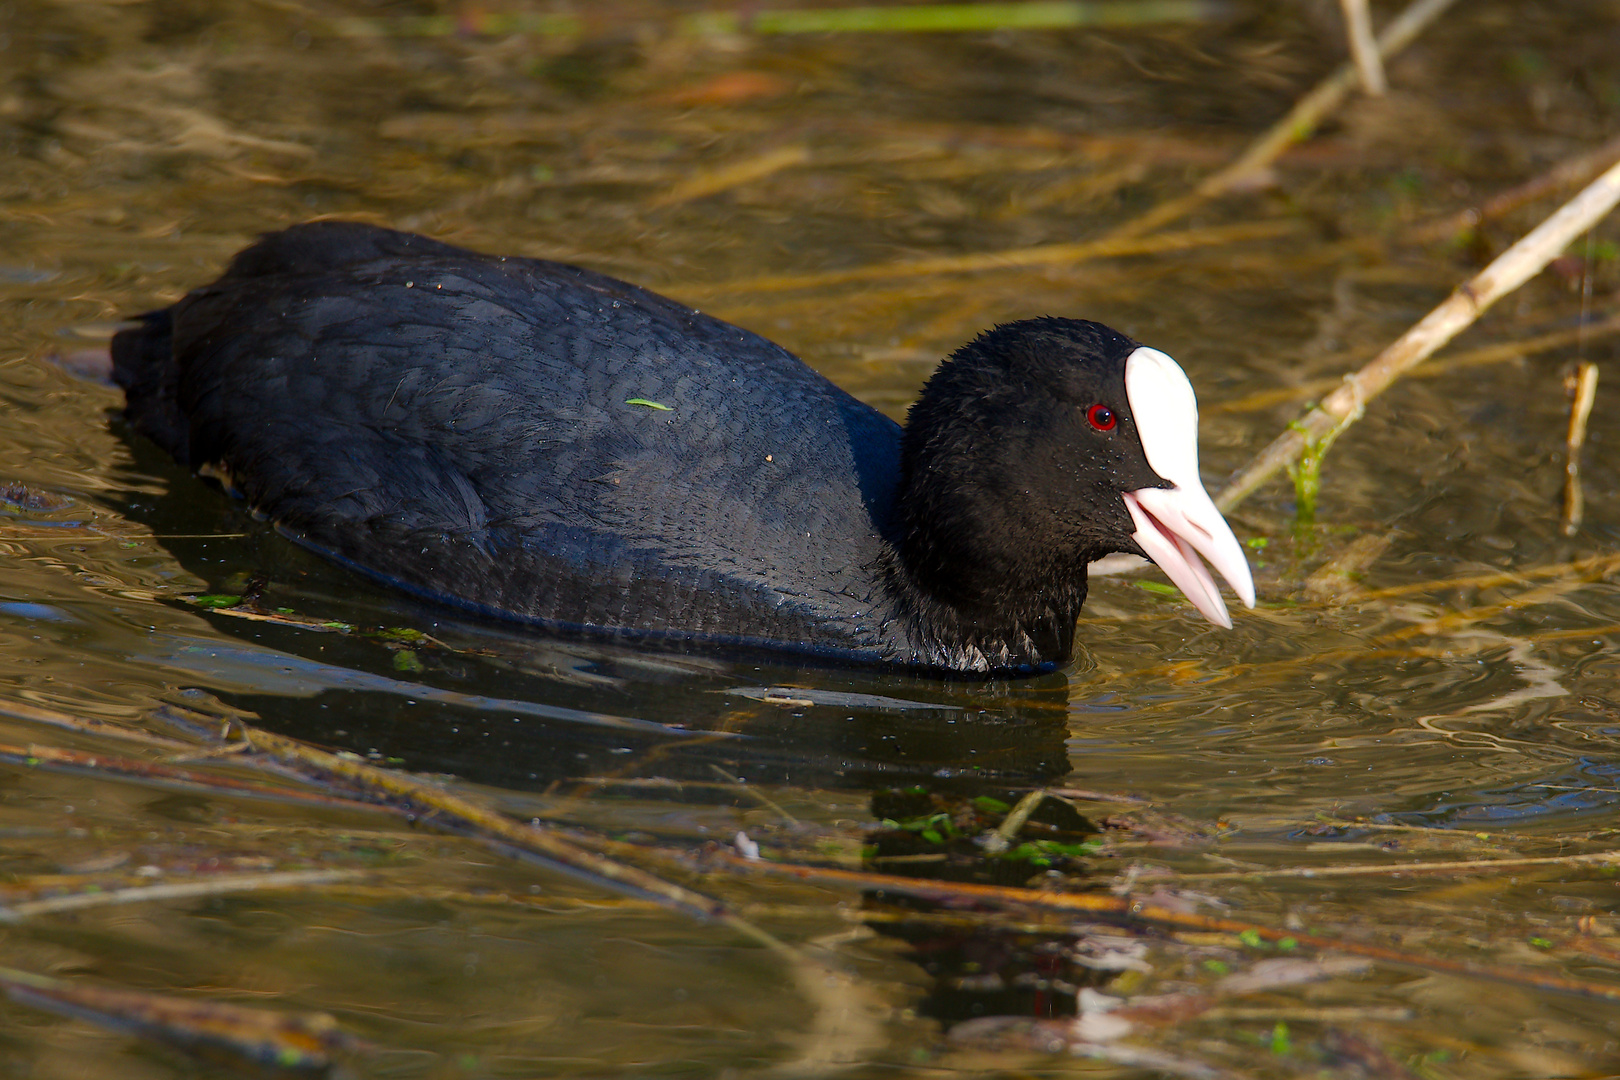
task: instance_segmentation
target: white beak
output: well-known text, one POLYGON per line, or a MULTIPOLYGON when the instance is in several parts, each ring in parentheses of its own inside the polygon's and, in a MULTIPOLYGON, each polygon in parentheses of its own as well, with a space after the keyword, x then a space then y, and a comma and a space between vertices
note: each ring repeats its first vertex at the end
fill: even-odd
POLYGON ((1125 373, 1127 395, 1149 466, 1174 486, 1167 488, 1147 488, 1121 494, 1137 528, 1132 538, 1209 621, 1229 629, 1232 624, 1219 589, 1200 555, 1221 574, 1248 608, 1254 607, 1255 597, 1250 570, 1238 541, 1201 484, 1197 458, 1198 404, 1189 380, 1172 358, 1157 350, 1141 347, 1127 359, 1125 373))

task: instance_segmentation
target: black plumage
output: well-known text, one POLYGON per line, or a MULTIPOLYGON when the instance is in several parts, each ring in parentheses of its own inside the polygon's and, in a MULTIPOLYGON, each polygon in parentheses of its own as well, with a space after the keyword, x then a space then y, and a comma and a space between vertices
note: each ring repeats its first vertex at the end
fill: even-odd
POLYGON ((1048 318, 1001 326, 962 348, 931 377, 904 430, 767 340, 634 286, 569 265, 477 254, 414 235, 352 223, 323 221, 272 234, 238 255, 222 278, 115 336, 112 357, 134 427, 194 469, 211 469, 298 540, 385 582, 463 610, 557 628, 625 637, 786 648, 835 658, 982 672, 1065 661, 1086 589, 1086 563, 1109 551, 1138 551, 1120 491, 1170 486, 1151 469, 1135 435, 1123 368, 1137 343, 1095 323, 1048 318), (1087 423, 1085 409, 1104 401, 1119 421, 1109 432, 1087 423))

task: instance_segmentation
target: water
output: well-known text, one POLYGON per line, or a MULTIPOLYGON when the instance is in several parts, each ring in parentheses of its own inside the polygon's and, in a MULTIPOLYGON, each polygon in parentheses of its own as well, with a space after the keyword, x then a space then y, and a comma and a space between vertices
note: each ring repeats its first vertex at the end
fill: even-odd
MULTIPOLYGON (((1249 395, 1336 377, 1374 354, 1479 265, 1470 249, 1405 242, 1412 223, 1511 186, 1609 135, 1620 125, 1616 13, 1597 3, 1471 5, 1448 16, 1393 69, 1390 99, 1355 102, 1278 171, 1278 188, 1205 208, 1189 227, 1280 218, 1298 227, 1271 239, 1108 261, 796 285, 771 278, 1084 239, 1178 191, 1235 152, 1336 60, 1334 6, 1240 5, 1227 21, 1100 31, 701 38, 675 33, 676 4, 603 7, 583 39, 498 34, 355 35, 409 12, 391 5, 11 4, 0 13, 0 484, 19 484, 0 503, 0 696, 165 734, 164 705, 250 715, 268 729, 456 778, 508 806, 628 838, 687 847, 734 836, 858 856, 876 792, 918 786, 952 800, 1053 784, 1151 799, 1097 873, 1214 875, 1240 869, 1595 850, 1620 826, 1618 593, 1607 575, 1545 568, 1614 551, 1620 521, 1611 385, 1603 382, 1583 463, 1588 518, 1573 540, 1558 531, 1568 360, 1612 361, 1615 337, 1397 385, 1329 454, 1318 530, 1294 536, 1292 490, 1275 481, 1234 515, 1252 550, 1263 605, 1223 633, 1130 576, 1095 581, 1075 663, 1060 674, 990 685, 589 647, 462 626, 323 564, 126 432, 117 395, 50 362, 95 347, 114 319, 176 298, 259 232, 322 214, 365 217, 486 249, 573 260, 666 292, 777 339, 857 395, 897 418, 939 356, 992 322, 1044 313, 1094 316, 1177 356, 1204 400, 1204 471, 1213 488, 1297 415, 1298 401, 1230 409, 1249 395), (1313 599, 1303 582, 1357 537, 1390 535, 1349 600, 1313 599), (247 592, 280 623, 198 607, 189 597, 247 592), (1378 831, 1328 823, 1359 817, 1409 829, 1378 831), (741 162, 755 178, 719 184, 741 162)), ((8 966, 128 988, 331 1014, 377 1047, 351 1066, 363 1076, 706 1075, 779 1066, 831 1045, 865 1074, 1066 1070, 1070 1059, 946 1041, 941 1024, 1012 1001, 963 988, 959 957, 1027 951, 992 936, 949 946, 853 929, 856 895, 756 881, 703 880, 788 942, 820 942, 856 976, 856 1022, 829 1033, 807 985, 755 944, 387 818, 211 797, 80 774, 0 769, 0 857, 14 889, 150 868, 151 880, 297 865, 366 870, 367 886, 171 900, 38 917, 7 928, 8 966)), ((1385 969, 1230 1002, 1255 1014, 1150 1030, 1145 1045, 1266 1075, 1350 1074, 1349 1030, 1428 1077, 1596 1075, 1620 1056, 1611 1006, 1472 980, 1385 969)), ((1596 867, 1552 867, 1481 876, 1165 880, 1256 922, 1364 936, 1398 926, 1408 947, 1614 983, 1613 959, 1569 940, 1614 944, 1614 879, 1596 867)), ((0 1008, 0 1057, 9 1076, 191 1076, 184 1059, 116 1032, 11 1004, 0 1008)), ((1446 354, 1571 328, 1615 312, 1614 223, 1508 300, 1446 354)), ((1240 968, 1259 954, 1153 938, 1146 973, 1096 984, 1116 996, 1210 986, 1209 959, 1240 968)), ((130 753, 118 740, 4 720, 0 743, 130 753)), ((1544 200, 1483 228, 1480 243, 1498 249, 1552 208, 1544 200)))

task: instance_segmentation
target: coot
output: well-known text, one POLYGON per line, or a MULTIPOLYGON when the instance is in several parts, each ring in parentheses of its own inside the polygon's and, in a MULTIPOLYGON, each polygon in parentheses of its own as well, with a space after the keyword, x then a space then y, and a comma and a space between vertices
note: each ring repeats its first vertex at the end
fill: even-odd
POLYGON ((841 660, 980 674, 1045 668, 1069 658, 1090 562, 1111 551, 1152 557, 1211 622, 1231 624, 1201 552, 1251 607, 1254 588, 1240 547, 1198 480, 1195 394, 1174 360, 1097 323, 1048 317, 1000 325, 960 348, 929 378, 903 429, 765 339, 645 290, 580 268, 540 260, 486 256, 412 234, 348 222, 314 222, 269 235, 236 256, 222 278, 117 334, 111 351, 131 424, 187 466, 218 478, 298 541, 377 580, 469 613, 612 638, 796 651, 841 660))

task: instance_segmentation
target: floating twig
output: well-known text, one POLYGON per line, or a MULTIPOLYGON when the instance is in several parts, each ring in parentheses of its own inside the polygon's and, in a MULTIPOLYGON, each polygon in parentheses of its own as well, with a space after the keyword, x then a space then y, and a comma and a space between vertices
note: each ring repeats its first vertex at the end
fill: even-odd
POLYGON ((1573 537, 1579 529, 1584 515, 1584 501, 1580 477, 1580 456, 1586 438, 1588 421, 1594 402, 1599 369, 1595 363, 1581 362, 1568 380, 1567 389, 1571 398, 1571 411, 1566 440, 1565 476, 1561 530, 1564 536, 1573 537))
POLYGON ((88 1020, 101 1026, 135 1034, 211 1057, 223 1055, 264 1068, 322 1074, 331 1068, 334 1054, 360 1048, 360 1042, 341 1031, 333 1017, 323 1013, 286 1013, 209 1001, 92 985, 78 980, 56 979, 14 969, 0 968, 0 988, 14 1001, 61 1015, 88 1020))
POLYGON ((1477 274, 1359 371, 1345 378, 1345 383, 1276 438, 1215 497, 1216 506, 1229 512, 1275 473, 1297 459, 1314 442, 1353 421, 1369 401, 1479 318, 1493 303, 1545 268, 1569 243, 1608 213, 1620 199, 1620 167, 1618 163, 1477 274))
POLYGON ((1364 91, 1373 96, 1381 96, 1387 91, 1387 84, 1378 45, 1373 34, 1367 0, 1339 0, 1345 17, 1346 31, 1351 54, 1364 91))
MULTIPOLYGON (((474 838, 512 853, 531 856, 557 869, 615 891, 657 900, 694 918, 737 924, 719 901, 575 845, 549 829, 531 824, 522 824, 442 788, 400 772, 379 768, 360 760, 323 751, 291 738, 243 725, 243 735, 255 748, 313 784, 349 789, 367 801, 388 805, 451 833, 474 838)), ((747 935, 758 938, 759 933, 748 926, 747 935)))
POLYGON ((1422 955, 1383 946, 1280 929, 1252 923, 1174 910, 1136 898, 1088 893, 1054 893, 1025 888, 913 878, 833 868, 744 859, 716 849, 704 855, 703 864, 745 874, 763 874, 806 882, 848 887, 951 904, 993 904, 1025 909, 1073 912, 1184 931, 1229 934, 1241 938, 1346 953, 1404 967, 1620 1002, 1620 987, 1562 977, 1538 971, 1478 964, 1422 955))

